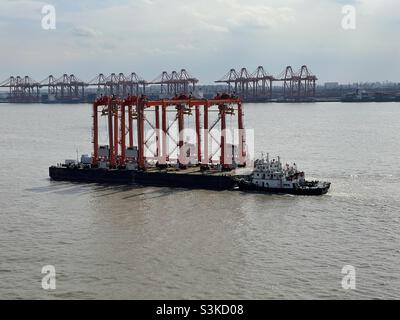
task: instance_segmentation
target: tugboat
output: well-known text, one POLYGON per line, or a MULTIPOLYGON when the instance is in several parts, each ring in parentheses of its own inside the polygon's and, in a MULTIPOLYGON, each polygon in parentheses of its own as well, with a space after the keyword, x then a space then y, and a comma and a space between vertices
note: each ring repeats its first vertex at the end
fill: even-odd
POLYGON ((266 157, 262 156, 261 159, 255 160, 253 172, 248 177, 240 179, 238 182, 238 189, 244 191, 256 191, 266 193, 278 193, 300 195, 324 195, 329 191, 331 183, 329 182, 311 181, 306 181, 304 172, 298 171, 296 164, 291 165, 287 164, 283 167, 280 157, 271 161, 269 159, 269 155, 266 157))

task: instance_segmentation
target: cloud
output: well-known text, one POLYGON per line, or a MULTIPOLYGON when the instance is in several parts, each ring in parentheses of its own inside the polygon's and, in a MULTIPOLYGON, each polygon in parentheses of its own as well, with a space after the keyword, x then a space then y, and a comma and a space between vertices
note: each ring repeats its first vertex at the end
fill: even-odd
POLYGON ((11 19, 24 19, 35 20, 40 21, 41 17, 41 11, 43 7, 46 3, 42 1, 22 0, 0 0, 0 17, 11 19))
POLYGON ((198 23, 200 31, 201 30, 209 31, 213 32, 222 33, 226 33, 230 32, 230 28, 219 25, 213 24, 212 23, 201 20, 198 23))
POLYGON ((58 0, 52 0, 57 10, 57 30, 43 31, 40 24, 43 1, 13 0, 0 0, 1 25, 0 34, 3 45, 0 59, 7 62, 1 71, 7 74, 18 68, 28 73, 35 68, 46 73, 63 73, 69 68, 78 68, 82 73, 81 78, 89 77, 107 67, 110 71, 121 70, 137 71, 145 77, 152 77, 164 69, 178 69, 184 66, 204 82, 210 82, 224 73, 232 67, 254 69, 261 64, 273 74, 278 74, 287 64, 296 68, 306 63, 323 80, 353 81, 359 79, 395 79, 400 72, 400 43, 395 41, 399 28, 400 1, 396 0, 205 0, 123 0, 115 1, 109 0, 69 2, 58 0), (357 29, 347 32, 341 28, 342 8, 346 4, 355 5, 357 12, 357 29), (375 73, 371 75, 369 65, 375 65, 375 73))
POLYGON ((230 8, 228 16, 226 19, 227 24, 231 27, 238 28, 238 27, 247 28, 268 28, 277 27, 281 24, 284 24, 294 22, 295 18, 291 9, 286 7, 282 7, 276 8, 264 5, 253 5, 241 4, 235 0, 231 2, 226 2, 225 5, 230 8))
POLYGON ((189 43, 180 43, 176 45, 176 48, 180 50, 195 50, 196 48, 195 46, 189 43))
POLYGON ((92 29, 84 27, 76 27, 72 29, 71 32, 74 36, 86 38, 96 38, 99 34, 99 33, 92 29))
POLYGON ((255 28, 260 29, 276 27, 281 23, 289 23, 293 21, 294 17, 290 8, 280 6, 276 7, 269 6, 262 4, 249 4, 245 1, 233 0, 216 0, 218 1, 203 0, 200 5, 195 2, 189 2, 182 6, 178 11, 184 16, 189 16, 188 23, 194 27, 203 27, 208 30, 219 32, 232 32, 238 29, 250 29, 255 28))

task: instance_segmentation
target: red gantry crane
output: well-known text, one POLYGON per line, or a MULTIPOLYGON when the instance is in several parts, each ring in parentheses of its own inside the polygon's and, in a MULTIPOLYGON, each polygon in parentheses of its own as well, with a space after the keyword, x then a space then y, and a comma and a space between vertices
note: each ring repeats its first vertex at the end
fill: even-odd
POLYGON ((143 96, 129 96, 125 99, 120 99, 113 96, 104 96, 94 102, 93 107, 93 166, 116 168, 136 166, 140 169, 145 170, 150 166, 157 166, 163 168, 174 163, 182 168, 192 165, 200 166, 206 168, 215 165, 220 165, 222 169, 227 170, 233 169, 237 165, 244 166, 246 157, 245 136, 243 120, 243 112, 241 100, 226 93, 209 100, 191 98, 186 95, 181 95, 172 99, 150 100, 143 96), (99 146, 99 116, 107 116, 108 130, 108 146, 99 146), (227 143, 227 116, 236 117, 235 133, 238 143, 237 147, 227 143), (196 135, 194 152, 185 139, 185 129, 193 129, 196 135), (210 143, 212 139, 218 142, 218 148, 210 151, 210 143), (219 124, 219 137, 215 137, 210 131, 219 124), (187 126, 187 118, 194 117, 193 126, 187 126), (210 113, 216 113, 215 121, 210 125, 210 113), (178 136, 174 133, 172 129, 175 124, 178 128, 178 136), (215 161, 213 157, 219 152, 219 160, 215 161), (133 144, 136 137, 137 145, 133 144), (126 142, 128 136, 128 147, 126 142))

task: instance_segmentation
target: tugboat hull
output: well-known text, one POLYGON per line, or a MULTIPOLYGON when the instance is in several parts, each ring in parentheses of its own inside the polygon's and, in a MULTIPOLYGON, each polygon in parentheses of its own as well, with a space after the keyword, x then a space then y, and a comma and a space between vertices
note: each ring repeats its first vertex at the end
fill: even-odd
POLYGON ((239 190, 246 191, 262 193, 275 194, 290 194, 294 195, 313 196, 320 196, 328 193, 330 187, 330 183, 324 182, 320 183, 316 186, 311 187, 307 186, 292 189, 288 188, 272 188, 260 187, 252 184, 246 183, 239 183, 239 190))

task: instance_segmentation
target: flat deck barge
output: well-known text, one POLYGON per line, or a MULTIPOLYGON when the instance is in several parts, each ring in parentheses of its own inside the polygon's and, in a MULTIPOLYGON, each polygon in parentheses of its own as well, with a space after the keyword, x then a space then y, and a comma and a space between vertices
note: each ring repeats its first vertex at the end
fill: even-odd
POLYGON ((120 99, 114 96, 104 96, 93 103, 93 152, 91 156, 82 155, 81 160, 66 160, 64 164, 49 167, 49 175, 52 180, 91 183, 118 184, 130 184, 146 186, 197 189, 254 191, 268 193, 286 193, 304 195, 321 195, 327 193, 331 183, 315 181, 309 182, 305 180, 304 172, 299 171, 296 165, 282 164, 279 157, 270 161, 269 157, 255 160, 255 167, 249 168, 250 160, 246 145, 246 132, 244 128, 242 102, 237 97, 227 94, 221 94, 210 100, 198 99, 183 95, 157 101, 148 100, 145 96, 138 97, 129 96, 125 99, 120 99), (99 119, 104 115, 107 124, 108 145, 99 145, 99 119), (191 141, 186 129, 192 129, 194 136, 191 141), (228 118, 238 124, 226 126, 228 118), (220 125, 217 138, 213 129, 220 125), (176 123, 178 131, 174 131, 172 125, 176 123), (194 129, 186 125, 194 122, 194 129), (190 117, 194 117, 193 122, 189 121, 190 117))
POLYGON ((199 167, 184 169, 171 169, 160 170, 156 168, 151 168, 145 171, 139 171, 123 169, 84 168, 73 166, 53 166, 49 168, 49 174, 51 179, 57 181, 67 181, 91 183, 124 184, 134 184, 147 186, 168 187, 174 187, 196 189, 223 190, 235 189, 238 180, 244 178, 250 174, 249 169, 237 169, 229 172, 209 171, 201 171, 199 167))

